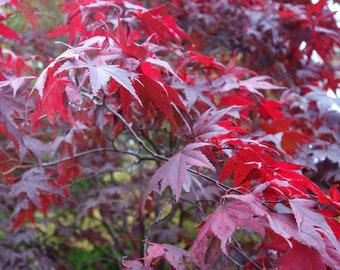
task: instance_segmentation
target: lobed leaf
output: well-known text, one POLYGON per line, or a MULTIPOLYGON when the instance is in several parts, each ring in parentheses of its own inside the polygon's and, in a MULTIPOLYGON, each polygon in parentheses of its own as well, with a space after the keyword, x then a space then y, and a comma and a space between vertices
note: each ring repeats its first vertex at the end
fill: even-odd
POLYGON ((148 195, 154 191, 159 193, 163 193, 166 187, 170 187, 175 196, 177 201, 181 194, 183 188, 187 191, 189 191, 191 184, 190 176, 188 172, 188 168, 192 166, 211 169, 211 170, 215 170, 214 166, 212 165, 206 157, 200 150, 195 150, 198 148, 209 145, 208 143, 192 143, 185 146, 182 150, 167 161, 157 170, 151 179, 146 193, 144 199, 144 204, 148 195))

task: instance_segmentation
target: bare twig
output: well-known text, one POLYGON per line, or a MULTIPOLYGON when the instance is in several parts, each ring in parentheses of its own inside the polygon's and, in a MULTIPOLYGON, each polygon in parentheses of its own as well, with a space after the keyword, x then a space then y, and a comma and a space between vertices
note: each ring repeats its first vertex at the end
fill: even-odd
MULTIPOLYGON (((123 123, 133 136, 140 145, 148 152, 154 157, 164 161, 169 161, 169 158, 163 156, 156 153, 145 144, 145 143, 138 135, 127 121, 117 112, 115 108, 108 104, 104 103, 104 104, 108 110, 114 114, 119 120, 123 122, 123 123)), ((209 177, 203 174, 192 169, 188 169, 189 172, 202 178, 213 183, 220 188, 225 191, 228 191, 232 188, 228 186, 219 182, 219 181, 209 177)), ((237 193, 241 193, 242 192, 236 191, 237 193)))
MULTIPOLYGON (((213 183, 220 188, 225 191, 228 191, 232 189, 232 187, 230 187, 227 185, 220 183, 219 181, 208 176, 193 169, 188 169, 189 172, 202 178, 205 180, 213 183)), ((235 191, 236 193, 241 194, 243 193, 235 189, 235 191)))
POLYGON ((131 124, 127 123, 127 122, 116 110, 114 107, 108 104, 104 103, 104 104, 108 110, 114 114, 126 127, 140 145, 149 153, 154 157, 164 161, 168 161, 169 159, 163 156, 156 153, 146 145, 146 144, 138 135, 131 126, 131 124))
POLYGON ((154 158, 150 157, 144 157, 140 156, 137 154, 132 152, 119 150, 114 147, 110 148, 97 148, 85 151, 75 154, 72 156, 66 157, 61 159, 48 162, 44 162, 35 164, 23 165, 16 165, 14 166, 10 169, 1 173, 0 174, 5 175, 9 174, 13 172, 18 169, 25 169, 42 166, 43 167, 48 167, 57 165, 61 163, 65 162, 82 157, 88 155, 100 152, 111 152, 129 155, 133 156, 137 158, 139 162, 147 160, 154 160, 154 158))
POLYGON ((262 267, 255 262, 254 262, 252 258, 250 258, 242 248, 240 244, 237 240, 233 234, 232 236, 231 236, 235 244, 236 245, 233 245, 236 250, 245 258, 257 269, 262 269, 262 267))

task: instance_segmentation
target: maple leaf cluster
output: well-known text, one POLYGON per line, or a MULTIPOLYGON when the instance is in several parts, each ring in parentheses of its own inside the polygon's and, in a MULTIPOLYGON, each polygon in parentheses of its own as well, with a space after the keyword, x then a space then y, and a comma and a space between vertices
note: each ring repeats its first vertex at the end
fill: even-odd
POLYGON ((330 11, 326 0, 314 4, 310 1, 248 1, 240 0, 202 1, 198 0, 148 1, 97 0, 57 1, 53 9, 59 10, 64 21, 44 23, 44 16, 51 8, 49 1, 35 2, 9 0, 0 2, 0 77, 0 249, 0 269, 75 269, 91 264, 90 269, 340 269, 340 171, 339 167, 340 135, 339 69, 336 52, 340 35, 334 12, 330 11))

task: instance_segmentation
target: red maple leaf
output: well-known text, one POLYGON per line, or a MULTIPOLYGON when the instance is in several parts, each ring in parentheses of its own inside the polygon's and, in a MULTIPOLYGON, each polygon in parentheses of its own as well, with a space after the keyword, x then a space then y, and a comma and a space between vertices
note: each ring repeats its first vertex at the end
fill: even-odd
POLYGON ((295 243, 293 247, 291 248, 281 256, 279 264, 279 270, 292 270, 290 269, 303 270, 307 269, 314 270, 325 270, 326 266, 323 262, 320 254, 317 250, 307 246, 299 243, 295 243))
POLYGON ((199 227, 199 232, 192 248, 194 254, 199 262, 202 269, 206 269, 205 264, 205 254, 209 246, 208 237, 213 236, 217 237, 220 241, 220 247, 224 254, 228 255, 227 245, 230 238, 238 227, 242 226, 246 226, 251 228, 258 233, 262 238, 264 235, 264 229, 263 225, 265 221, 263 218, 266 214, 266 211, 261 204, 252 193, 244 195, 227 195, 223 197, 227 200, 232 199, 234 201, 222 204, 211 214, 207 218, 199 227))
POLYGON ((226 129, 222 127, 219 123, 222 118, 228 116, 238 117, 238 110, 241 108, 238 106, 232 106, 226 109, 218 110, 210 109, 203 113, 193 126, 193 131, 192 131, 194 136, 203 140, 207 140, 213 137, 219 136, 226 133, 226 129))
POLYGON ((143 206, 147 197, 151 192, 155 191, 159 193, 164 193, 165 188, 169 186, 176 197, 176 200, 178 200, 180 196, 183 189, 189 191, 191 184, 190 176, 187 170, 190 166, 201 167, 210 169, 215 170, 214 166, 211 164, 204 154, 199 150, 197 148, 209 145, 208 143, 192 143, 185 146, 182 151, 181 151, 175 155, 169 160, 162 165, 155 173, 152 178, 149 184, 145 197, 143 206))
POLYGON ((300 241, 305 244, 314 247, 322 253, 323 249, 325 249, 324 241, 320 240, 324 237, 327 238, 332 245, 334 249, 340 252, 340 247, 339 243, 330 227, 326 221, 325 217, 314 210, 313 209, 316 203, 310 200, 302 199, 290 199, 289 203, 293 212, 298 228, 300 241))
POLYGON ((136 90, 136 92, 140 99, 144 110, 150 109, 154 106, 164 113, 168 118, 171 121, 175 124, 176 122, 174 116, 173 110, 174 106, 184 109, 186 112, 186 108, 180 99, 176 90, 164 83, 157 81, 146 75, 139 75, 134 81, 133 86, 136 90))
POLYGON ((0 23, 0 33, 3 37, 13 39, 19 40, 20 42, 24 43, 24 40, 13 30, 4 24, 2 23, 0 23))
POLYGON ((16 198, 21 194, 25 194, 30 201, 39 208, 42 207, 40 197, 39 199, 40 194, 61 194, 57 188, 53 187, 47 182, 46 177, 43 170, 38 168, 33 168, 22 174, 22 179, 12 185, 9 192, 8 196, 12 198, 16 198))
POLYGON ((146 264, 144 269, 147 270, 149 269, 155 259, 163 258, 169 262, 174 269, 178 270, 182 270, 186 269, 184 261, 184 257, 190 260, 191 256, 190 256, 189 252, 186 251, 182 249, 169 244, 164 244, 152 243, 148 242, 149 246, 147 250, 147 255, 145 259, 146 260, 146 264))
POLYGON ((262 96, 264 95, 258 90, 264 90, 269 89, 280 90, 284 89, 284 87, 276 86, 266 80, 270 79, 270 77, 266 76, 256 76, 248 79, 240 80, 236 79, 236 78, 233 80, 229 78, 230 82, 228 82, 223 86, 222 91, 229 91, 233 89, 239 88, 243 88, 247 89, 250 93, 253 93, 262 96))

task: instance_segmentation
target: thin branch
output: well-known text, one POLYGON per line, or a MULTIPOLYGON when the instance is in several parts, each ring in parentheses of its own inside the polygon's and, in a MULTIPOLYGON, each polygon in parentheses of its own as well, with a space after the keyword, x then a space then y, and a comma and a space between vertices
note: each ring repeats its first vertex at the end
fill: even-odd
POLYGON ((10 169, 1 173, 0 174, 4 176, 13 172, 18 169, 32 168, 36 166, 32 165, 17 165, 15 166, 14 166, 10 169))
MULTIPOLYGON (((103 218, 102 219, 101 221, 103 225, 104 226, 111 237, 115 244, 118 249, 118 251, 122 254, 124 254, 124 248, 121 244, 118 236, 114 230, 113 229, 111 225, 103 218)), ((114 252, 115 248, 115 247, 113 246, 111 247, 114 252)), ((100 210, 102 216, 103 216, 103 212, 100 210)))
POLYGON ((255 262, 254 261, 252 258, 250 258, 242 248, 240 244, 237 240, 235 236, 233 235, 231 236, 235 244, 236 245, 233 245, 235 249, 255 267, 257 268, 255 269, 262 269, 262 267, 255 262))
POLYGON ((233 258, 232 257, 231 255, 226 255, 226 256, 231 262, 235 264, 238 269, 242 269, 242 265, 233 258))
POLYGON ((95 148, 97 149, 93 149, 78 153, 72 156, 66 157, 62 159, 54 161, 41 163, 40 166, 45 167, 53 166, 70 160, 74 159, 91 154, 93 154, 99 152, 115 152, 115 149, 113 148, 95 148))
MULTIPOLYGON (((204 174, 194 170, 195 169, 187 169, 188 171, 189 172, 202 178, 208 181, 213 183, 220 188, 225 191, 228 191, 232 189, 233 188, 229 186, 221 183, 217 180, 210 177, 204 174)), ((235 189, 235 191, 236 193, 241 194, 243 193, 235 189)))
POLYGON ((88 155, 100 152, 111 152, 129 155, 133 156, 137 158, 139 162, 147 160, 154 160, 154 158, 148 157, 142 157, 135 153, 126 151, 122 151, 117 149, 113 147, 114 148, 99 148, 93 149, 78 153, 72 156, 66 157, 61 159, 48 162, 44 162, 36 164, 24 165, 18 165, 14 166, 10 169, 1 173, 2 175, 6 175, 11 173, 18 169, 32 168, 37 166, 46 167, 54 166, 61 163, 66 162, 70 160, 79 158, 88 155))
POLYGON ((169 159, 163 156, 156 153, 145 144, 145 143, 138 135, 131 126, 131 124, 127 123, 127 122, 111 105, 104 103, 104 104, 108 110, 114 114, 126 127, 139 144, 149 153, 154 157, 159 159, 161 160, 168 161, 169 159))
MULTIPOLYGON (((169 161, 169 158, 163 156, 156 153, 145 144, 145 143, 138 135, 131 126, 131 124, 127 123, 127 122, 111 105, 104 103, 104 104, 109 111, 113 113, 116 117, 120 119, 122 122, 128 129, 133 136, 142 147, 154 157, 164 161, 169 161)), ((230 187, 219 182, 219 181, 209 177, 196 171, 192 169, 188 169, 189 172, 196 175, 201 177, 204 179, 213 183, 225 191, 228 191, 232 188, 230 187)), ((241 193, 242 192, 236 191, 237 193, 241 193)))
POLYGON ((75 155, 63 158, 62 159, 49 162, 44 162, 32 165, 20 165, 14 166, 10 169, 4 172, 2 172, 2 175, 6 175, 16 170, 17 169, 31 168, 39 166, 44 167, 48 167, 56 165, 70 160, 91 154, 99 152, 108 151, 114 151, 114 149, 112 148, 96 148, 98 149, 93 149, 75 154, 75 155))
POLYGON ((140 131, 143 137, 143 139, 144 137, 146 141, 147 139, 147 141, 157 153, 155 154, 159 154, 160 152, 158 148, 152 140, 152 139, 147 136, 146 135, 144 131, 144 130, 141 129, 140 131))

